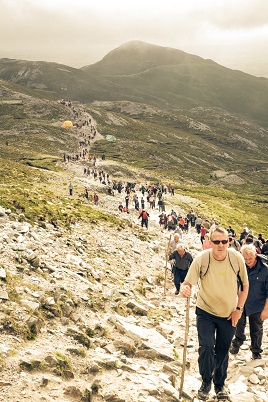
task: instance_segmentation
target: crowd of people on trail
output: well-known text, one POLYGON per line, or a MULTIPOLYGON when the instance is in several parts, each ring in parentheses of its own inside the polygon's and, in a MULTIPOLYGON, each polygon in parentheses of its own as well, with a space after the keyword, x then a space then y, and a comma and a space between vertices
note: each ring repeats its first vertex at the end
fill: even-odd
MULTIPOLYGON (((173 279, 175 287, 175 294, 185 298, 190 298, 196 285, 198 289, 196 300, 196 318, 199 347, 198 352, 198 360, 199 370, 202 380, 201 386, 198 392, 198 399, 207 400, 213 384, 217 400, 229 398, 229 391, 225 384, 228 368, 229 354, 235 355, 239 353, 243 344, 247 339, 245 331, 248 320, 249 326, 250 348, 252 360, 262 359, 263 325, 268 318, 268 240, 260 232, 257 237, 245 222, 242 226, 241 232, 237 234, 231 224, 226 228, 220 226, 216 219, 203 218, 191 209, 187 214, 176 213, 173 208, 166 213, 166 194, 174 195, 174 190, 170 185, 166 186, 159 183, 153 185, 149 183, 143 184, 111 180, 108 174, 102 169, 96 168, 96 157, 91 167, 84 167, 84 175, 91 175, 94 179, 107 188, 107 195, 114 196, 116 192, 122 197, 117 209, 122 213, 130 213, 131 209, 136 213, 142 227, 147 229, 151 211, 157 210, 159 221, 160 232, 171 233, 169 242, 166 252, 166 262, 170 260, 173 279), (190 230, 198 235, 202 250, 193 258, 184 243, 184 237, 190 230)), ((95 191, 93 198, 94 204, 98 206, 99 196, 95 191)), ((69 183, 69 195, 73 196, 73 184, 69 183)), ((86 186, 84 196, 88 199, 88 190, 86 186)), ((105 160, 104 154, 101 160, 105 160)))

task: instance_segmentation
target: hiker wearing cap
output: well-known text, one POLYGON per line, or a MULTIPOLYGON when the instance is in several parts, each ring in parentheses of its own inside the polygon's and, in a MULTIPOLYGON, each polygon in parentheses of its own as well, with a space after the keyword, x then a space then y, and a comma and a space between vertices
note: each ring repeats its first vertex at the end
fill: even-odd
POLYGON ((248 273, 249 283, 249 292, 241 317, 238 322, 235 335, 229 352, 236 355, 239 351, 240 347, 246 339, 245 332, 246 321, 248 316, 251 344, 250 348, 252 353, 252 359, 261 359, 263 330, 263 323, 268 317, 268 269, 267 260, 262 259, 262 256, 258 255, 255 247, 252 243, 241 247, 241 253, 245 260, 248 273))
MULTIPOLYGON (((175 295, 179 294, 181 284, 184 280, 190 266, 193 260, 192 255, 188 252, 185 249, 184 245, 180 242, 177 246, 176 250, 171 253, 168 258, 170 260, 174 260, 174 264, 172 266, 172 272, 174 276, 174 283, 176 288, 175 295)), ((176 235, 175 233, 174 238, 176 235)))
POLYGON ((181 285, 180 292, 181 296, 189 298, 191 294, 192 287, 198 284, 199 289, 196 304, 197 327, 199 346, 198 352, 199 356, 198 361, 199 369, 202 379, 202 383, 198 393, 198 398, 204 400, 208 399, 212 381, 213 381, 217 398, 228 398, 228 391, 224 385, 227 375, 229 347, 235 332, 236 325, 242 314, 242 309, 245 303, 248 292, 248 278, 244 260, 241 254, 234 250, 228 249, 228 233, 224 228, 217 226, 211 234, 211 249, 205 250, 199 253, 194 259, 185 278, 185 281, 181 285), (241 285, 238 292, 238 278, 241 285))

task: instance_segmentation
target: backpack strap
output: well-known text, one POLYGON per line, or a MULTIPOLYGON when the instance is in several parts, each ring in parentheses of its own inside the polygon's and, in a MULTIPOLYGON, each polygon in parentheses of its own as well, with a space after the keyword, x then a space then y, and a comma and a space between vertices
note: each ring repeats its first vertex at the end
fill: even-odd
POLYGON ((227 252, 230 264, 232 268, 234 273, 237 275, 238 287, 239 288, 240 286, 241 290, 242 292, 243 290, 243 283, 239 273, 240 273, 240 269, 238 261, 235 254, 234 250, 228 249, 227 248, 227 252))
POLYGON ((200 271, 200 279, 204 279, 203 278, 206 274, 209 268, 210 262, 210 250, 206 250, 202 252, 202 257, 200 271))

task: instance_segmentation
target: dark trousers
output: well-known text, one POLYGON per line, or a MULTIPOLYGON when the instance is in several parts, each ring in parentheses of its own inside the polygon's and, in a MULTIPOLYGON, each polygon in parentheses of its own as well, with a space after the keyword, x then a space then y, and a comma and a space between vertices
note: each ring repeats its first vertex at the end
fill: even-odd
POLYGON ((148 219, 143 219, 142 217, 141 225, 143 228, 144 224, 147 229, 148 227, 148 219))
MULTIPOLYGON (((252 352, 257 353, 262 353, 263 350, 261 349, 263 333, 263 322, 260 317, 260 312, 254 313, 248 316, 251 342, 251 346, 250 348, 252 352)), ((245 333, 246 319, 246 314, 244 310, 242 315, 237 325, 236 330, 235 337, 233 341, 233 344, 240 347, 246 339, 245 333)))
POLYGON ((184 270, 179 269, 175 267, 174 268, 174 283, 177 290, 178 291, 180 290, 180 286, 182 282, 184 282, 186 275, 188 271, 188 269, 184 270))
POLYGON ((196 224, 196 230, 198 234, 200 234, 201 226, 201 224, 196 224))
POLYGON ((229 352, 230 345, 235 332, 235 327, 233 327, 230 320, 212 315, 197 307, 196 309, 197 321, 197 326, 199 345, 198 351, 199 355, 198 361, 199 365, 199 371, 203 381, 209 383, 213 380, 215 385, 223 386, 227 375, 229 352))

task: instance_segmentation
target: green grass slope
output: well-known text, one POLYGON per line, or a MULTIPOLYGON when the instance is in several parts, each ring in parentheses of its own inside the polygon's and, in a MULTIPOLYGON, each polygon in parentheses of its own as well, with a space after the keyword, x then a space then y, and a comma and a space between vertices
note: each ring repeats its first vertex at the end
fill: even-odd
MULTIPOLYGON (((267 130, 260 126, 235 114, 231 114, 219 108, 209 108, 197 107, 189 110, 169 111, 134 102, 94 102, 83 106, 97 121, 99 132, 103 135, 104 139, 95 143, 92 151, 99 157, 104 151, 107 159, 116 164, 116 170, 109 172, 117 179, 117 172, 124 171, 127 177, 132 177, 136 181, 159 181, 173 184, 176 191, 200 200, 199 205, 187 203, 183 206, 186 210, 192 206, 203 216, 216 218, 225 225, 235 222, 238 228, 244 219, 254 229, 267 233, 267 130), (106 137, 109 133, 117 138, 115 142, 109 142, 106 137)), ((1 179, 0 194, 1 206, 25 213, 27 219, 43 222, 47 219, 54 223, 58 221, 68 225, 74 219, 94 219, 94 211, 90 212, 84 206, 82 200, 76 200, 72 206, 66 198, 68 183, 72 175, 60 170, 58 166, 64 152, 72 154, 77 151, 78 137, 76 128, 66 130, 61 127, 63 121, 73 117, 70 109, 53 99, 47 99, 46 94, 8 82, 0 81, 0 169, 1 179)))

